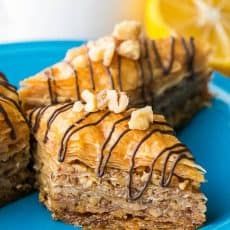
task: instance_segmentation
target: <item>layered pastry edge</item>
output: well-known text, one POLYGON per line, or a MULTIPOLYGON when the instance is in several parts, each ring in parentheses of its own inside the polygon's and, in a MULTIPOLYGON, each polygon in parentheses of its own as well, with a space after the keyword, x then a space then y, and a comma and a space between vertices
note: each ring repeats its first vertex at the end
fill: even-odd
POLYGON ((36 139, 38 141, 35 152, 35 165, 40 192, 40 198, 53 213, 53 217, 75 224, 82 224, 85 229, 109 229, 130 229, 135 225, 137 229, 148 229, 149 224, 152 229, 166 228, 193 229, 205 222, 206 198, 199 191, 200 184, 204 181, 204 171, 199 165, 195 164, 189 150, 174 136, 172 128, 168 125, 163 116, 156 114, 151 114, 150 107, 139 109, 124 110, 117 113, 106 110, 85 111, 86 104, 83 109, 80 102, 40 107, 29 112, 29 116, 36 139), (160 200, 154 205, 153 200, 157 198, 160 200), (65 138, 71 134, 67 142, 65 138), (179 210, 175 216, 176 209, 179 210), (144 140, 141 145, 140 140, 144 140))
POLYGON ((1 147, 0 152, 0 176, 1 174, 0 183, 0 206, 1 206, 26 194, 32 190, 33 177, 31 172, 28 168, 30 160, 30 145, 29 141, 30 133, 28 125, 25 117, 20 107, 17 92, 15 87, 10 84, 4 74, 0 72, 0 133, 1 131, 0 139, 0 143, 1 147))

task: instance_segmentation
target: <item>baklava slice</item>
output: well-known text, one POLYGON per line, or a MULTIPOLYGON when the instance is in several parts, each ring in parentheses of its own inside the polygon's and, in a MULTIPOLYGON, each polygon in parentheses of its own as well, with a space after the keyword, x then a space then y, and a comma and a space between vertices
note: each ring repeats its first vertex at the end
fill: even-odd
POLYGON ((23 115, 20 108, 16 89, 11 85, 9 83, 4 75, 5 74, 0 73, 0 206, 25 194, 31 190, 31 179, 32 179, 30 171, 28 170, 28 166, 30 157, 29 150, 29 129, 24 116, 23 115))
POLYGON ((173 130, 162 115, 153 113, 150 106, 137 109, 130 109, 116 113, 110 110, 97 110, 93 109, 89 113, 89 107, 93 108, 91 98, 83 108, 80 102, 46 106, 34 109, 28 115, 37 144, 34 150, 35 164, 35 169, 37 173, 37 181, 40 193, 40 199, 52 213, 52 217, 75 225, 81 225, 85 229, 112 229, 116 230, 123 229, 194 229, 203 224, 205 220, 206 199, 199 189, 201 184, 204 180, 204 170, 196 164, 190 150, 175 137, 173 130))
POLYGON ((130 106, 134 106, 139 107, 145 105, 152 105, 156 111, 163 114, 171 125, 175 127, 180 126, 188 120, 202 107, 209 101, 210 97, 208 92, 207 85, 211 72, 208 66, 209 51, 205 47, 205 46, 192 38, 174 37, 158 40, 150 40, 141 34, 141 28, 139 23, 134 21, 125 21, 116 25, 112 34, 94 41, 90 41, 85 45, 74 48, 68 51, 64 60, 21 82, 21 86, 19 94, 25 110, 42 105, 54 104, 60 102, 72 101, 80 99, 81 92, 85 89, 89 89, 98 92, 101 90, 112 89, 124 91, 129 95, 131 102, 130 106))

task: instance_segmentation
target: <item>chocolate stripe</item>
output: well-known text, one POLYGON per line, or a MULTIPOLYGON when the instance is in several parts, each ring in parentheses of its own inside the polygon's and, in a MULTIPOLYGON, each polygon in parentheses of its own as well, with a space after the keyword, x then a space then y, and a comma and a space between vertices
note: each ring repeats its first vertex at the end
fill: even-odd
POLYGON ((70 66, 73 71, 75 79, 75 85, 76 93, 76 97, 79 101, 80 99, 80 88, 78 78, 77 68, 76 70, 74 67, 70 62, 66 61, 66 64, 70 66))
POLYGON ((38 131, 40 124, 41 119, 46 110, 52 106, 53 105, 47 105, 49 106, 42 107, 40 108, 35 117, 35 120, 34 125, 32 129, 33 133, 36 133, 38 131))
POLYGON ((45 143, 47 142, 48 138, 48 134, 51 127, 51 126, 57 117, 64 112, 70 109, 71 107, 72 109, 73 103, 73 102, 66 104, 57 109, 54 110, 47 122, 47 126, 43 141, 45 143))
POLYGON ((164 66, 162 59, 157 48, 156 44, 154 40, 152 41, 152 45, 155 57, 160 66, 162 70, 164 75, 168 75, 170 72, 172 68, 174 60, 174 55, 175 57, 174 53, 175 47, 175 38, 173 37, 171 37, 170 46, 170 53, 168 66, 164 66))
POLYGON ((122 91, 123 91, 122 76, 122 58, 119 54, 117 57, 118 65, 118 80, 119 90, 122 91))
POLYGON ((105 66, 106 71, 109 77, 111 86, 112 89, 116 89, 115 88, 113 77, 109 67, 105 66))
POLYGON ((188 160, 193 160, 193 157, 188 156, 186 153, 190 152, 189 151, 182 143, 181 145, 182 149, 178 150, 170 151, 166 157, 163 165, 163 169, 160 183, 162 187, 166 187, 170 184, 173 174, 174 171, 178 162, 183 158, 190 159, 188 160), (174 154, 179 154, 179 161, 177 156, 177 160, 173 163, 172 169, 171 167, 170 173, 167 179, 165 179, 166 175, 167 167, 170 157, 174 154))
POLYGON ((186 41, 184 37, 183 36, 181 40, 182 44, 182 45, 185 51, 186 60, 188 68, 188 72, 189 70, 192 77, 194 74, 194 68, 193 64, 194 66, 195 52, 195 47, 194 38, 192 37, 191 36, 189 41, 190 45, 190 49, 188 46, 186 41))
MULTIPOLYGON (((128 120, 130 117, 130 115, 129 115, 125 117, 114 122, 114 123, 109 134, 104 143, 102 146, 101 151, 99 157, 99 163, 98 167, 96 171, 98 176, 101 177, 103 176, 106 165, 108 162, 111 155, 112 149, 109 150, 109 153, 104 162, 104 150, 105 150, 107 145, 111 139, 112 136, 114 132, 117 125, 124 121, 128 120)), ((120 137, 117 139, 120 140, 120 137)), ((115 144, 117 142, 116 140, 115 144)))
MULTIPOLYGON (((68 142, 70 139, 72 135, 81 130, 87 127, 94 126, 98 124, 106 118, 111 112, 109 111, 110 112, 106 112, 100 119, 95 122, 89 123, 82 126, 76 128, 75 125, 78 124, 86 118, 86 117, 83 118, 76 122, 74 125, 70 126, 64 134, 64 135, 61 141, 61 144, 58 155, 58 160, 61 162, 65 161, 64 160, 67 148, 68 142), (74 129, 75 128, 77 129, 74 129)), ((91 115, 89 114, 85 115, 87 116, 91 115)))
MULTIPOLYGON (((142 194, 143 193, 142 191, 141 195, 139 194, 136 196, 135 197, 132 193, 132 187, 133 179, 132 175, 135 165, 135 158, 138 151, 142 145, 148 139, 155 133, 159 133, 158 132, 164 135, 174 135, 173 131, 171 130, 165 130, 157 129, 153 129, 153 130, 146 134, 141 140, 136 147, 132 155, 131 160, 131 164, 129 172, 128 189, 128 193, 129 199, 134 200, 138 199, 142 194)), ((156 160, 158 158, 157 156, 156 160)), ((147 185, 146 186, 147 188, 147 185)))
POLYGON ((47 81, 48 87, 49 95, 51 102, 51 104, 56 104, 57 102, 57 98, 55 86, 55 81, 53 77, 52 76, 52 71, 53 73, 52 67, 51 69, 44 72, 44 73, 47 77, 47 81), (54 91, 53 89, 54 87, 54 91))

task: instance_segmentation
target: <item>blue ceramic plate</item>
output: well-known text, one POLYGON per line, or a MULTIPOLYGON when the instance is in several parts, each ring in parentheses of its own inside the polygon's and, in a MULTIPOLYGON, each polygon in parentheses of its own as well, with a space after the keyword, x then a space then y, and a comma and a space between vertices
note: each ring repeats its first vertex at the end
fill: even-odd
MULTIPOLYGON (((178 134, 181 140, 186 143, 193 152, 198 162, 207 169, 207 183, 204 184, 203 189, 208 198, 208 219, 206 225, 201 229, 205 230, 216 229, 225 230, 230 229, 230 133, 230 80, 223 77, 216 73, 213 77, 210 87, 211 91, 216 95, 211 107, 204 109, 182 130, 178 134)), ((63 57, 67 49, 81 44, 83 42, 69 41, 56 41, 52 42, 38 42, 0 45, 0 70, 6 73, 10 81, 16 85, 23 78, 33 74, 47 66, 54 63, 63 57)), ((0 229, 8 230, 21 229, 27 230, 54 229, 58 230, 77 229, 72 226, 64 224, 60 222, 53 221, 50 214, 43 205, 38 202, 38 195, 35 193, 22 199, 12 203, 0 209, 0 229)))

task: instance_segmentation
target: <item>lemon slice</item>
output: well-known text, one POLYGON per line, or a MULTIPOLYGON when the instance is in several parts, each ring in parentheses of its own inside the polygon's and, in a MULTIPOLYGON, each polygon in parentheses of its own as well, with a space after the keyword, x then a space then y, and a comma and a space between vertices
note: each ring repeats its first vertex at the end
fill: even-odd
POLYGON ((230 75, 230 0, 185 0, 181 1, 177 0, 147 0, 146 13, 145 17, 146 21, 146 30, 148 35, 152 38, 162 38, 174 33, 175 34, 186 36, 193 36, 204 42, 206 44, 211 48, 212 52, 210 60, 210 66, 226 75, 230 75))

